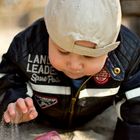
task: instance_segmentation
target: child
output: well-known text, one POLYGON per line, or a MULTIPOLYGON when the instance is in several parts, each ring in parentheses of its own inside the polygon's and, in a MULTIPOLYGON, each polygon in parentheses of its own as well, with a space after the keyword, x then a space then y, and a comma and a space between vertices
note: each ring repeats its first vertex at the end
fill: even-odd
POLYGON ((1 100, 1 110, 5 110, 3 116, 6 123, 23 123, 35 119, 37 116, 55 126, 65 128, 75 128, 87 122, 92 119, 114 103, 116 106, 118 114, 118 119, 114 136, 114 140, 120 140, 125 139, 134 140, 138 140, 140 136, 140 63, 140 40, 125 27, 121 25, 121 10, 119 0, 49 0, 46 9, 44 19, 40 19, 15 37, 7 53, 3 55, 3 59, 0 65, 1 80, 0 78, 1 100))

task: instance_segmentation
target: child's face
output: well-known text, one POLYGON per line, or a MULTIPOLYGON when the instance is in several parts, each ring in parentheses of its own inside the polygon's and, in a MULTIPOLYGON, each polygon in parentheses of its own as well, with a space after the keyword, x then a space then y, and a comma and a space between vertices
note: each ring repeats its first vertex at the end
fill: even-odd
MULTIPOLYGON (((64 74, 73 79, 82 78, 80 77, 94 75, 100 71, 103 67, 105 63, 107 56, 108 55, 104 55, 99 57, 93 57, 85 56, 69 52, 68 52, 61 48, 50 39, 52 38, 49 38, 49 57, 50 61, 53 66, 54 67, 58 70, 63 72, 64 74)), ((77 41, 76 45, 82 45, 86 47, 95 47, 90 42, 78 41, 77 41)), ((95 43, 94 45, 96 45, 95 43)))

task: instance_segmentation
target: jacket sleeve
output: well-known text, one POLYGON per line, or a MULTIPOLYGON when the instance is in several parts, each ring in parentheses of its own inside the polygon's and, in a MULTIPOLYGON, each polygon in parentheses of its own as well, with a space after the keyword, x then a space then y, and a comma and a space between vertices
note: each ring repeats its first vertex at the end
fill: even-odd
POLYGON ((134 64, 136 67, 131 74, 127 80, 127 81, 124 82, 122 86, 123 86, 122 92, 121 94, 122 97, 120 101, 118 103, 117 101, 116 107, 118 111, 117 111, 119 115, 118 114, 118 119, 114 136, 114 140, 139 140, 140 138, 140 61, 139 57, 136 62, 138 63, 136 64, 135 62, 134 64), (122 94, 123 93, 125 94, 122 94))
POLYGON ((15 38, 11 44, 6 54, 3 55, 2 58, 0 65, 0 115, 2 115, 4 110, 6 109, 8 104, 15 101, 19 98, 21 97, 24 98, 28 96, 26 93, 27 93, 26 81, 27 83, 26 77, 22 72, 19 66, 18 67, 18 62, 20 58, 19 59, 20 53, 19 55, 20 47, 19 49, 20 43, 20 41, 19 40, 15 38))

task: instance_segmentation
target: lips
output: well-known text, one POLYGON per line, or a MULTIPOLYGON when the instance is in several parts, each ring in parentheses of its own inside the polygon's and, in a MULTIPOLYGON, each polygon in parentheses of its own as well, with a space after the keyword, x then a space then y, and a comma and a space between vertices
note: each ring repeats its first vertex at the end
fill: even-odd
POLYGON ((73 79, 76 79, 84 76, 83 75, 82 73, 76 73, 65 71, 67 72, 64 72, 67 76, 73 79))

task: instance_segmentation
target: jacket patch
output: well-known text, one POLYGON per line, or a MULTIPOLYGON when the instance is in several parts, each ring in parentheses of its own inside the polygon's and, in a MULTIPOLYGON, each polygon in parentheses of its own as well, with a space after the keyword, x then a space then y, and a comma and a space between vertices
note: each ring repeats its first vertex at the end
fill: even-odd
POLYGON ((51 97, 43 97, 36 95, 35 94, 35 98, 40 107, 43 109, 50 107, 58 103, 58 102, 57 98, 51 97))
POLYGON ((110 78, 110 75, 104 67, 101 71, 94 76, 94 81, 98 84, 104 84, 108 82, 110 78))

